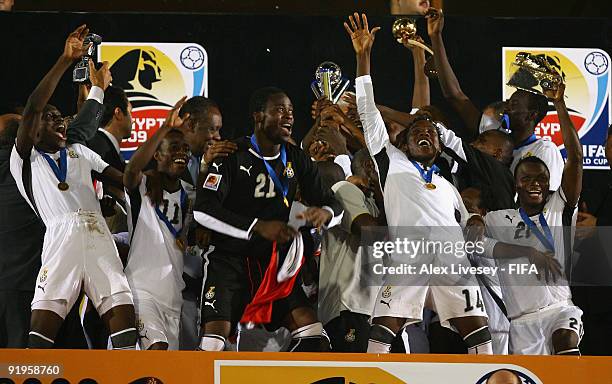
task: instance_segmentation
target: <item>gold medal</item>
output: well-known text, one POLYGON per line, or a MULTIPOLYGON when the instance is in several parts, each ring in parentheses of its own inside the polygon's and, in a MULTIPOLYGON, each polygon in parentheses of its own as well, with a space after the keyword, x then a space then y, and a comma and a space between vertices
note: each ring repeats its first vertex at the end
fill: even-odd
POLYGON ((288 209, 289 207, 289 203, 286 197, 284 197, 284 204, 285 204, 288 209))
POLYGON ((62 182, 58 183, 58 189, 62 191, 65 191, 69 189, 69 185, 65 182, 62 182))
POLYGON ((433 190, 437 188, 436 185, 430 182, 429 183, 425 183, 424 186, 425 188, 429 190, 433 190))
POLYGON ((175 242, 177 246, 180 250, 184 252, 186 248, 183 239, 179 238, 176 238, 175 242))

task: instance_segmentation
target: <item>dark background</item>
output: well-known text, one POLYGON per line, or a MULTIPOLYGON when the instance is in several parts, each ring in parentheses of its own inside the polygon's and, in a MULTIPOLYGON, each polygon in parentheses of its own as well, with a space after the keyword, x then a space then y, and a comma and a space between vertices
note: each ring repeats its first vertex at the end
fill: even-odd
MULTIPOLYGON (((349 39, 342 25, 342 16, 239 15, 181 14, 119 14, 103 13, 13 12, 0 15, 0 29, 2 88, 0 95, 0 114, 24 103, 30 92, 60 54, 67 34, 83 22, 107 41, 144 42, 194 42, 202 45, 209 54, 209 96, 220 104, 224 119, 224 136, 229 137, 251 133, 251 125, 247 111, 250 93, 260 86, 275 85, 285 89, 293 101, 296 111, 295 138, 300 139, 310 125, 309 111, 313 96, 309 87, 315 69, 321 61, 332 60, 339 64, 347 77, 354 79, 354 57, 349 39)), ((444 32, 447 51, 465 92, 481 107, 501 97, 501 46, 579 47, 602 48, 610 52, 612 45, 610 32, 612 21, 602 18, 505 18, 447 16, 444 32)), ((384 27, 378 34, 374 48, 372 72, 378 102, 402 110, 410 110, 413 69, 409 51, 394 41, 389 30, 394 18, 379 16, 370 18, 370 24, 384 27)), ((65 114, 74 113, 75 93, 67 73, 51 101, 65 114)), ((431 81, 432 104, 445 107, 436 81, 431 81)), ((419 21, 419 33, 427 39, 425 19, 419 21)))

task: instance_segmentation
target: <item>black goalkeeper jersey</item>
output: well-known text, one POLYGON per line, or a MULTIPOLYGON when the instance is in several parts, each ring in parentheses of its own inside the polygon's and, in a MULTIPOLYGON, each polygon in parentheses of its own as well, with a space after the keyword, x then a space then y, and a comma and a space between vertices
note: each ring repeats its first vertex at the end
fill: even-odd
POLYGON ((209 167, 209 171, 203 184, 198 186, 196 203, 194 207, 194 218, 202 225, 214 231, 212 242, 216 250, 233 253, 254 252, 268 248, 270 243, 251 231, 257 220, 276 220, 288 222, 291 204, 294 199, 299 186, 301 196, 310 206, 329 207, 335 212, 332 221, 337 221, 342 212, 341 206, 335 201, 332 191, 323 188, 316 165, 301 149, 290 144, 286 144, 287 165, 286 170, 279 155, 265 158, 274 169, 279 177, 288 177, 288 191, 287 198, 289 206, 285 204, 281 190, 277 189, 268 173, 263 160, 251 146, 249 136, 235 140, 239 150, 225 158, 216 159, 209 167))

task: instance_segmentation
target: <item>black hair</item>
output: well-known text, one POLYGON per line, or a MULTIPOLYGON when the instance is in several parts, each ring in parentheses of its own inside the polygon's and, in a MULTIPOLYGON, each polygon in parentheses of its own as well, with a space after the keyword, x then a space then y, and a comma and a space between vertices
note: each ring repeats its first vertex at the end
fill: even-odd
POLYGON ((179 129, 175 128, 174 128, 169 131, 166 134, 156 149, 156 151, 159 151, 164 141, 166 141, 169 137, 170 135, 179 134, 179 135, 184 137, 185 136, 183 131, 179 129))
POLYGON ((364 177, 366 176, 365 162, 370 158, 370 154, 367 148, 362 148, 355 153, 352 160, 351 165, 351 170, 354 175, 364 177))
POLYGON ((401 142, 400 138, 407 137, 409 134, 410 129, 414 127, 418 122, 423 121, 427 121, 431 123, 435 129, 437 133, 439 143, 442 150, 443 145, 439 127, 437 126, 438 122, 434 121, 431 116, 427 113, 418 113, 414 116, 416 116, 405 129, 398 133, 396 137, 396 144, 401 142))
POLYGON ((189 113, 191 117, 198 118, 203 116, 209 113, 210 109, 214 108, 219 109, 217 103, 213 100, 209 98, 202 96, 194 96, 186 101, 181 108, 179 112, 179 116, 182 117, 189 113))
POLYGON ((527 97, 527 106, 529 110, 537 111, 537 114, 534 121, 534 125, 536 125, 547 115, 548 109, 548 99, 543 95, 530 92, 527 92, 528 96, 527 97))
POLYGON ((279 94, 286 94, 285 91, 279 88, 269 86, 271 87, 266 87, 257 89, 251 96, 249 103, 249 113, 251 117, 255 112, 262 112, 271 96, 279 94))
POLYGON ((6 119, 4 123, 5 125, 4 129, 0 133, 0 147, 12 147, 15 143, 20 122, 18 118, 10 118, 6 119))
POLYGON ((332 161, 328 160, 329 161, 321 161, 315 163, 319 171, 321 182, 322 188, 329 190, 335 184, 340 181, 345 180, 345 175, 343 169, 337 164, 332 161))
POLYGON ((544 166, 546 170, 549 174, 550 176, 550 171, 548 167, 545 162, 541 159, 535 156, 529 156, 520 160, 517 164, 515 168, 514 173, 515 181, 516 179, 516 175, 518 174, 518 170, 521 165, 527 163, 534 164, 538 164, 544 166))
POLYGON ((106 127, 111 121, 114 115, 115 108, 119 108, 126 116, 128 113, 128 99, 123 89, 116 86, 108 86, 104 93, 104 106, 100 124, 102 127, 106 127))

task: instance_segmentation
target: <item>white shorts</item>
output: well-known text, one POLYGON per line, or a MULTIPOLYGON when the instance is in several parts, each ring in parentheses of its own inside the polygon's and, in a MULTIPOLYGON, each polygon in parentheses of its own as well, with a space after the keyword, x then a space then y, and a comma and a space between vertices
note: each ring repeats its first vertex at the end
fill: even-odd
POLYGON ((54 218, 46 230, 41 258, 43 262, 36 281, 35 293, 32 303, 32 309, 50 310, 64 318, 75 302, 83 289, 101 316, 110 309, 119 305, 132 304, 132 295, 113 239, 102 216, 96 213, 79 211, 54 218))
POLYGON ((442 326, 452 329, 449 323, 449 319, 472 316, 488 317, 482 301, 482 296, 478 285, 472 286, 384 286, 380 288, 376 301, 373 317, 380 317, 384 316, 408 319, 411 322, 421 321, 424 308, 428 300, 428 307, 438 314, 442 326))
POLYGON ((145 350, 155 343, 162 342, 168 344, 168 350, 179 350, 180 307, 177 311, 172 311, 160 304, 157 300, 147 293, 142 291, 134 291, 134 297, 137 326, 141 349, 145 350))
POLYGON ((566 329, 576 332, 580 341, 583 331, 583 327, 581 319, 582 314, 582 310, 576 306, 570 301, 566 301, 552 305, 533 313, 526 314, 512 320, 510 324, 510 351, 512 354, 535 355, 550 355, 554 353, 554 349, 552 343, 552 336, 555 331, 561 329, 566 329))

